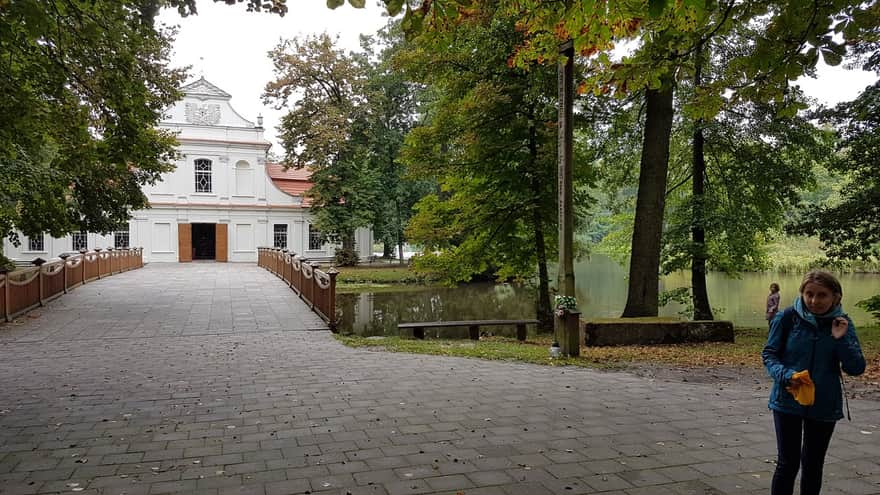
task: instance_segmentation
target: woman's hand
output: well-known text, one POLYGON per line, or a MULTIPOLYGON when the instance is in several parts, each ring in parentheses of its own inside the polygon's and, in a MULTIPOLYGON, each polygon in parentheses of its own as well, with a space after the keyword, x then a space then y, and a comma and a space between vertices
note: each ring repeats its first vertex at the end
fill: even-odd
POLYGON ((835 339, 839 339, 846 335, 848 327, 848 321, 846 318, 838 316, 833 320, 831 328, 831 334, 835 339))

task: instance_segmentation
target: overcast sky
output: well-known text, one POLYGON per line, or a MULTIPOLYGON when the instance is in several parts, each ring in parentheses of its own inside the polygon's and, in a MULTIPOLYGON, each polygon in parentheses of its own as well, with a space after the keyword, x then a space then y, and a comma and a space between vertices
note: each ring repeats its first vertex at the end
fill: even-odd
MULTIPOLYGON (((242 5, 228 6, 222 3, 198 2, 199 15, 181 19, 175 10, 163 12, 159 21, 180 26, 171 62, 176 66, 192 65, 188 82, 203 76, 209 81, 232 95, 231 104, 246 119, 255 121, 258 115, 263 114, 266 138, 273 143, 272 152, 283 156, 283 151, 277 141, 275 129, 283 113, 261 103, 261 94, 266 83, 274 79, 273 69, 267 54, 280 40, 325 32, 339 36, 339 46, 348 50, 359 50, 359 34, 373 34, 387 23, 387 19, 373 0, 367 0, 367 8, 355 9, 346 4, 335 10, 327 9, 325 0, 294 0, 288 2, 290 10, 285 17, 263 13, 247 13, 242 5)), ((877 79, 873 73, 821 67, 818 79, 803 78, 799 82, 807 94, 826 104, 853 99, 861 91, 877 79)))
POLYGON ((266 13, 248 13, 243 5, 228 6, 222 3, 197 2, 199 15, 181 18, 174 9, 163 11, 159 19, 166 24, 180 25, 171 61, 174 66, 191 66, 189 82, 202 76, 231 95, 231 105, 245 118, 254 122, 260 113, 264 118, 265 136, 273 145, 271 152, 283 156, 283 150, 277 142, 275 128, 279 123, 282 112, 263 105, 261 95, 266 84, 274 79, 273 68, 267 53, 276 46, 280 40, 325 32, 333 36, 339 35, 339 46, 349 51, 359 49, 359 34, 374 34, 387 23, 388 18, 382 16, 382 10, 369 0, 365 9, 355 9, 347 4, 333 10, 327 9, 325 0, 288 0, 289 12, 283 17, 266 13))

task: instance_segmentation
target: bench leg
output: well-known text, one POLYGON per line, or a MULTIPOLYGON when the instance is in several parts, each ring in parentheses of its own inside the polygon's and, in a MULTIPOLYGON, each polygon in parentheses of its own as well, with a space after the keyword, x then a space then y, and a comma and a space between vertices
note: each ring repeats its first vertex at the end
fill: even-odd
POLYGON ((414 328, 413 331, 413 336, 415 339, 424 340, 424 328, 414 328))
POLYGON ((517 324, 516 326, 516 330, 517 340, 521 342, 525 341, 526 339, 527 334, 526 329, 526 325, 524 324, 517 324))
POLYGON ((471 340, 479 340, 480 335, 479 334, 479 326, 469 326, 469 336, 471 340))

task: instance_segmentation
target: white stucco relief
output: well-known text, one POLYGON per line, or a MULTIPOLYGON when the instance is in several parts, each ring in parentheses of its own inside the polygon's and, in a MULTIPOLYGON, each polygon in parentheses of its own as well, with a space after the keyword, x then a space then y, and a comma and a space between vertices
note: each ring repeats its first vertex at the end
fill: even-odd
POLYGON ((187 123, 199 125, 215 125, 220 121, 221 113, 219 104, 208 104, 186 103, 186 109, 185 114, 187 123))

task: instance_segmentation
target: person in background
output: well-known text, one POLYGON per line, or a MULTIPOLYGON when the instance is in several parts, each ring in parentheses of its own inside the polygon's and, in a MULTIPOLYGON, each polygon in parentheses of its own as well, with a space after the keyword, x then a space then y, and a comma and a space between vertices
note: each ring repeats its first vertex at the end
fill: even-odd
POLYGON ((779 309, 780 299, 780 286, 775 282, 770 284, 769 288, 770 292, 767 298, 766 305, 766 318, 768 322, 768 325, 771 324, 779 309))
POLYGON ((771 323, 768 340, 762 352, 763 362, 773 381, 769 402, 773 415, 776 433, 778 457, 771 487, 771 495, 792 495, 799 468, 801 473, 800 495, 815 495, 820 493, 825 456, 836 422, 842 418, 841 369, 849 375, 861 375, 866 365, 854 325, 841 307, 842 289, 838 280, 830 273, 816 270, 805 274, 793 306, 776 314, 771 323))

